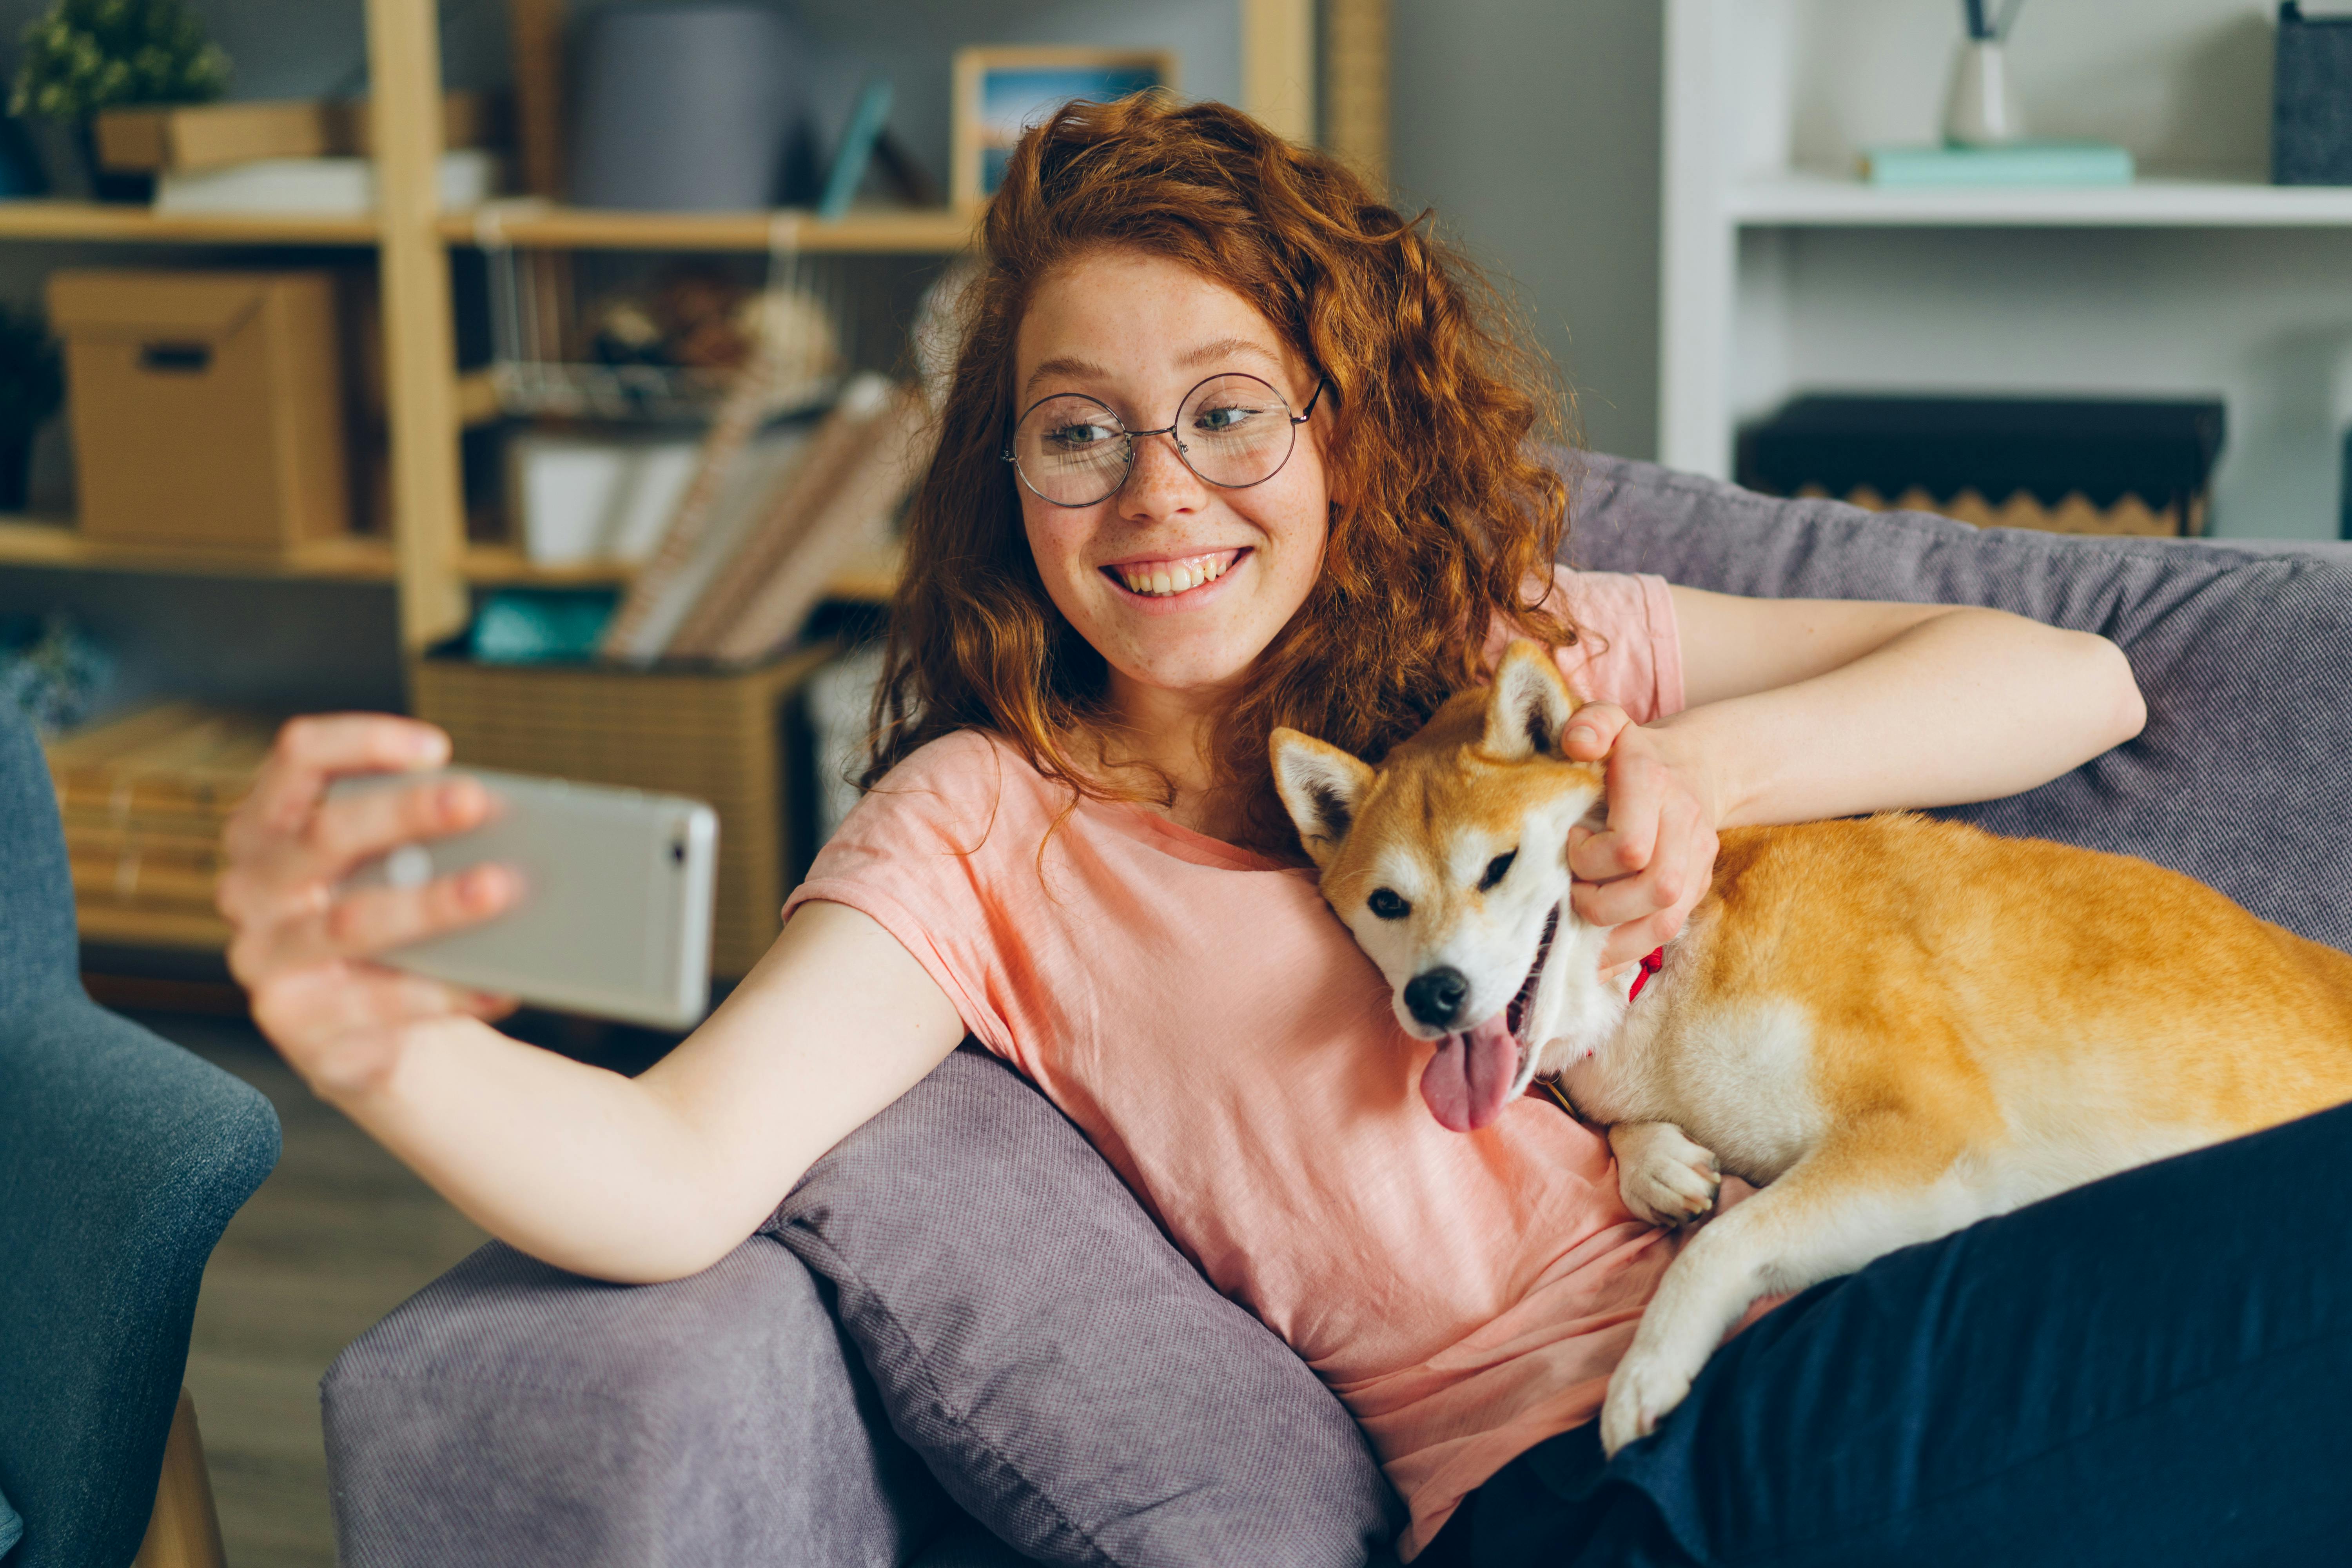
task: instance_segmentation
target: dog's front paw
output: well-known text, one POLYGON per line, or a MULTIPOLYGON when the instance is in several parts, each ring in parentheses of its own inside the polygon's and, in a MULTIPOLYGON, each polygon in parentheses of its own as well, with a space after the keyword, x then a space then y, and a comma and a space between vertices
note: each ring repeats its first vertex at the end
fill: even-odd
POLYGON ((1620 1363, 1611 1379, 1601 1418, 1600 1437, 1605 1456, 1612 1458, 1626 1445, 1651 1435, 1661 1418, 1679 1405, 1689 1392, 1690 1379, 1674 1372, 1659 1359, 1635 1353, 1620 1363))
POLYGON ((1643 1122, 1614 1125, 1608 1135, 1619 1163, 1621 1196, 1636 1217, 1661 1226, 1673 1227, 1704 1215, 1714 1208, 1722 1178, 1714 1153, 1688 1139, 1671 1122, 1643 1122))

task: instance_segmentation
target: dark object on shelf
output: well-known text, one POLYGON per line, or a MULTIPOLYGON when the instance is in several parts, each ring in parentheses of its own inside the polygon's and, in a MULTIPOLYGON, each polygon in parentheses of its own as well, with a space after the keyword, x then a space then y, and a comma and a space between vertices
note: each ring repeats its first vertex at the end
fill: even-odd
POLYGON ((0 304, 0 513, 25 510, 33 440, 39 427, 58 410, 63 399, 63 379, 58 348, 37 313, 0 304))
POLYGON ((282 549, 346 532, 350 518, 345 409, 334 275, 325 270, 230 272, 70 269, 49 279, 51 314, 66 342, 81 528, 93 536, 145 543, 209 548, 282 549))
POLYGON ((572 200, 582 206, 655 210, 753 210, 777 202, 788 138, 802 115, 787 21, 772 9, 742 4, 671 4, 611 5, 583 21, 572 164, 572 200))
POLYGON ((143 204, 152 201, 155 181, 153 174, 110 172, 100 167, 90 121, 68 121, 32 118, 22 121, 37 161, 45 194, 57 199, 143 204))
POLYGON ((1832 496, 1869 507, 1935 510, 1972 523, 2089 533, 2196 534, 2203 531, 2209 480, 2224 437, 2224 409, 2221 402, 1811 395, 1794 399, 1741 437, 1738 481, 1769 494, 1832 496))
POLYGON ((2352 16, 2305 17, 2294 0, 2286 0, 2280 8, 2276 39, 2273 140, 2273 180, 2278 184, 2352 184, 2352 16))

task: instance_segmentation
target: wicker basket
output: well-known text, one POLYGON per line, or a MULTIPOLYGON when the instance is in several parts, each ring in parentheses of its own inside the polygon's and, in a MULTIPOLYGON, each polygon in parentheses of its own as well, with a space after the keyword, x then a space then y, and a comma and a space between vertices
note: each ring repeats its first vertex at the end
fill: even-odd
POLYGON ((796 848, 788 825, 803 815, 794 808, 793 773, 787 763, 786 705, 812 672, 834 656, 833 647, 820 644, 757 668, 740 671, 635 671, 582 666, 501 666, 434 655, 411 666, 414 712, 450 732, 455 762, 692 796, 711 804, 719 818, 719 859, 711 963, 714 975, 740 976, 765 952, 780 931, 780 912, 796 848))

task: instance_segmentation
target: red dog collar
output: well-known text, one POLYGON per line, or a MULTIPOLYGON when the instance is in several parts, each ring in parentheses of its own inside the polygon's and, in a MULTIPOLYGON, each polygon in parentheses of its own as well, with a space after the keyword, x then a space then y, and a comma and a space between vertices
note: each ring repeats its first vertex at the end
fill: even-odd
POLYGON ((1638 996, 1650 977, 1663 969, 1664 951, 1662 946, 1640 960, 1640 972, 1633 980, 1628 993, 1628 1004, 1638 996))

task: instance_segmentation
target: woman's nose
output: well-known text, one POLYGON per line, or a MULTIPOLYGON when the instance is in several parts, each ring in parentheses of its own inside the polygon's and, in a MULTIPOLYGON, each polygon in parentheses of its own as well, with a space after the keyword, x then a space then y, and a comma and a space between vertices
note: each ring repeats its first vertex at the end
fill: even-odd
POLYGON ((1136 438, 1131 469, 1120 495, 1122 513, 1134 518, 1154 519, 1194 509, 1202 500, 1203 484, 1178 455, 1173 432, 1158 432, 1136 438))

